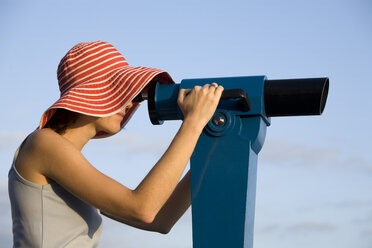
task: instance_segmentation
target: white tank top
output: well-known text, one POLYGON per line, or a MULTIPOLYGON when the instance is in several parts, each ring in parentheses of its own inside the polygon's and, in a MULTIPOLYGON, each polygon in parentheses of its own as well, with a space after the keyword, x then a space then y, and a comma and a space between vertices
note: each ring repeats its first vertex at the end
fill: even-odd
POLYGON ((92 248, 98 247, 99 239, 102 229, 102 219, 98 210, 82 201, 68 192, 62 187, 56 183, 41 186, 24 179, 16 170, 14 166, 18 155, 19 148, 14 157, 13 163, 8 176, 8 187, 13 223, 13 248, 58 248, 62 247, 71 248, 92 248))

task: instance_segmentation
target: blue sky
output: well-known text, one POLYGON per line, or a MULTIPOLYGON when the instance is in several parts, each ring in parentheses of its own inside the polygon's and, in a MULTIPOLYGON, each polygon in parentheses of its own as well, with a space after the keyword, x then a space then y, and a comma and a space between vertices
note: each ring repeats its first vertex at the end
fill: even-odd
MULTIPOLYGON (((372 22, 372 3, 368 0, 324 0, 304 1, 300 0, 222 1, 20 1, 1 0, 0 5, 0 108, 3 117, 0 126, 0 205, 3 210, 0 216, 0 247, 10 247, 11 223, 7 191, 7 173, 15 150, 24 137, 36 127, 43 111, 56 100, 59 94, 56 77, 56 69, 60 59, 75 44, 82 41, 103 40, 112 43, 133 66, 148 66, 167 70, 177 83, 186 78, 265 75, 270 79, 314 77, 330 77, 330 90, 326 108, 322 116, 274 118, 268 130, 264 146, 259 156, 258 167, 255 234, 254 247, 352 247, 372 248, 372 187, 371 122, 372 22)), ((145 107, 141 107, 124 131, 114 137, 90 142, 84 150, 86 157, 95 167, 133 189, 160 156, 176 132, 180 122, 168 122, 161 126, 151 126, 145 107)), ((101 247, 191 247, 191 216, 189 211, 168 235, 153 234, 131 228, 106 219, 101 243, 101 247)))

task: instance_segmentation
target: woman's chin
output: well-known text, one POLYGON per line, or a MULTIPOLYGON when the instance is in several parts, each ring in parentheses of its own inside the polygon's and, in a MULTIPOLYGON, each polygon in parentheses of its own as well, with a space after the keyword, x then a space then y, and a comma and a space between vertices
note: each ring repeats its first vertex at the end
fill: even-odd
POLYGON ((119 132, 120 132, 121 128, 119 125, 118 127, 116 126, 114 127, 106 128, 98 131, 100 132, 104 132, 110 135, 113 135, 119 132))
POLYGON ((113 129, 109 132, 112 134, 116 134, 120 132, 121 130, 121 128, 119 127, 114 129, 113 129))

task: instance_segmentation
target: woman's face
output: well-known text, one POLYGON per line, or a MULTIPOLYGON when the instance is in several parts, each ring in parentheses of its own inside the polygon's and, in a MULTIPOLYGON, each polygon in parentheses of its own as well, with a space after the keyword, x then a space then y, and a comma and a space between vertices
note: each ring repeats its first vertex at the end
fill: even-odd
POLYGON ((131 108, 134 105, 131 101, 126 107, 117 113, 113 115, 105 117, 101 117, 99 118, 95 121, 96 127, 97 132, 103 131, 109 134, 114 134, 119 132, 121 128, 121 123, 127 110, 131 108))
MULTIPOLYGON (((101 131, 111 135, 119 132, 121 128, 121 123, 128 109, 129 109, 133 106, 133 102, 130 102, 126 107, 116 114, 112 115, 113 116, 102 117, 98 118, 95 122, 96 126, 96 131, 97 133, 101 131)), ((148 90, 148 84, 141 92, 142 96, 143 96, 147 98, 148 90)))

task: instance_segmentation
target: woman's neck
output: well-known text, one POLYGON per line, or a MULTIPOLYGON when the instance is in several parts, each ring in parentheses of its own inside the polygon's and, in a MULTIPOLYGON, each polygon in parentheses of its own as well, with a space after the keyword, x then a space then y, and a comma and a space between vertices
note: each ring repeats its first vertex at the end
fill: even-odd
POLYGON ((86 116, 81 117, 83 118, 78 118, 78 120, 72 125, 68 128, 67 128, 65 132, 62 136, 71 142, 77 149, 81 151, 87 142, 96 135, 96 129, 94 123, 94 119, 97 117, 86 116))

